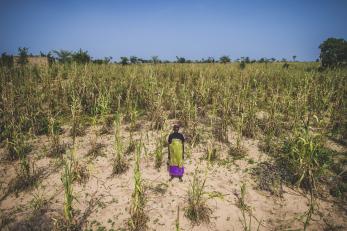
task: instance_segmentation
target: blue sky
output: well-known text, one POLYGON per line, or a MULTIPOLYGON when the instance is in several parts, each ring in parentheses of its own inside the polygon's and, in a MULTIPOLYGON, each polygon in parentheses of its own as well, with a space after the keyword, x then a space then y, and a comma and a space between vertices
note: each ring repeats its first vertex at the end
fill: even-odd
POLYGON ((135 55, 139 57, 146 58, 156 55, 160 58, 173 60, 177 56, 181 56, 191 59, 199 59, 211 56, 218 58, 223 55, 229 55, 233 60, 242 56, 248 56, 252 58, 270 57, 291 59, 294 54, 300 60, 315 60, 319 55, 318 45, 328 37, 335 37, 347 39, 347 0, 290 0, 286 1, 264 0, 243 1, 209 0, 147 0, 139 1, 135 0, 109 1, 70 1, 0 0, 0 52, 15 54, 19 46, 29 47, 29 51, 36 55, 41 51, 46 52, 55 49, 77 50, 81 48, 89 51, 92 57, 97 58, 112 56, 116 61, 121 56, 135 55))

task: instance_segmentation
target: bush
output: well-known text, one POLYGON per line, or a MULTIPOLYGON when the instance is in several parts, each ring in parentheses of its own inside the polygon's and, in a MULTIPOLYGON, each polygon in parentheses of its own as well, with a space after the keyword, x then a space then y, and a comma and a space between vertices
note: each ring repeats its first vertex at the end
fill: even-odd
POLYGON ((342 66, 347 64, 347 42, 343 39, 331 38, 329 38, 323 42, 319 47, 321 51, 320 56, 321 62, 323 67, 331 67, 342 66))
POLYGON ((240 69, 243 70, 246 66, 246 62, 245 61, 241 61, 240 64, 240 69))
POLYGON ((18 52, 19 58, 17 62, 19 63, 17 64, 24 65, 28 63, 28 48, 24 47, 23 48, 19 47, 18 50, 18 52))
POLYGON ((229 57, 230 56, 221 56, 223 57, 219 57, 221 58, 219 59, 221 63, 225 63, 223 64, 228 63, 231 61, 229 57))
POLYGON ((80 64, 84 64, 90 62, 91 58, 89 54, 88 55, 88 51, 83 51, 81 48, 79 51, 74 53, 73 55, 72 53, 72 58, 74 62, 76 62, 80 64))
POLYGON ((13 67, 14 61, 13 56, 11 55, 7 55, 5 51, 4 53, 2 53, 0 61, 0 65, 3 66, 9 67, 13 67))
POLYGON ((331 157, 330 152, 323 147, 322 140, 320 135, 312 134, 307 128, 303 128, 295 133, 293 138, 285 142, 284 149, 284 158, 290 171, 289 172, 293 173, 293 177, 294 183, 305 188, 315 188, 315 182, 322 174, 331 163, 331 157))

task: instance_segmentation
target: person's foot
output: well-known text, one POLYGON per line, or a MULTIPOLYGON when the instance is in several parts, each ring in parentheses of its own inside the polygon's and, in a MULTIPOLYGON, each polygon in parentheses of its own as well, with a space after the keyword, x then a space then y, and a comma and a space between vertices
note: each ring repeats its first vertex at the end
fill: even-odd
POLYGON ((182 177, 179 177, 179 181, 182 182, 183 182, 183 181, 182 177))
POLYGON ((170 176, 172 177, 168 180, 171 181, 175 178, 172 176, 170 176))

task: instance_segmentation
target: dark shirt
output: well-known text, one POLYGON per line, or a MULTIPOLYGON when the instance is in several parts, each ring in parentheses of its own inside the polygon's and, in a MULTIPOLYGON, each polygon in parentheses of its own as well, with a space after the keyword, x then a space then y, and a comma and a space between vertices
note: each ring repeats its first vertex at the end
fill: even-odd
POLYGON ((177 132, 174 132, 170 134, 168 139, 168 143, 171 144, 173 138, 174 139, 179 139, 183 142, 185 141, 184 137, 181 133, 177 132))

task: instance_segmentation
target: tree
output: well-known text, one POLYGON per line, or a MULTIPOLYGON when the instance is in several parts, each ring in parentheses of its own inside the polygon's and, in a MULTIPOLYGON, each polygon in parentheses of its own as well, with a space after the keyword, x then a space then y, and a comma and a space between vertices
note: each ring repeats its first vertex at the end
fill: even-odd
POLYGON ((295 55, 292 56, 294 63, 296 60, 297 56, 295 55))
POLYGON ((177 62, 178 63, 185 63, 186 61, 187 60, 183 57, 180 57, 176 56, 177 62))
POLYGON ((19 63, 17 64, 24 65, 28 63, 28 48, 24 47, 22 47, 24 48, 20 47, 19 46, 18 51, 19 58, 17 62, 19 63))
POLYGON ((246 65, 246 63, 243 59, 240 63, 240 68, 241 70, 245 69, 246 65))
POLYGON ((221 56, 223 57, 219 57, 221 58, 219 59, 221 63, 225 63, 223 64, 228 63, 231 61, 229 57, 230 56, 221 56))
POLYGON ((343 39, 331 38, 329 38, 323 42, 319 47, 321 51, 320 53, 320 57, 321 61, 323 67, 333 67, 345 65, 347 64, 347 41, 343 39))
POLYGON ((53 56, 51 51, 49 52, 48 52, 47 56, 48 64, 51 65, 53 65, 51 64, 55 62, 55 58, 53 56))
POLYGON ((5 51, 4 53, 2 53, 0 61, 0 65, 2 66, 13 67, 14 63, 14 60, 12 55, 7 55, 5 51))
POLYGON ((205 61, 208 63, 215 63, 215 59, 212 57, 207 57, 209 58, 205 61))
POLYGON ((258 61, 259 63, 263 63, 267 62, 267 59, 263 57, 264 58, 259 59, 258 61))
POLYGON ((126 57, 120 57, 121 61, 122 66, 123 65, 125 65, 129 64, 129 59, 126 57))
POLYGON ((96 59, 92 61, 93 63, 98 64, 109 64, 111 62, 112 58, 111 56, 107 57, 104 57, 104 59, 96 59))
POLYGON ((130 56, 130 61, 133 65, 134 64, 138 63, 139 59, 135 56, 130 56))
POLYGON ((104 60, 100 59, 96 59, 92 61, 92 62, 96 64, 100 64, 100 65, 104 63, 104 60))
POLYGON ((240 57, 240 59, 238 59, 238 63, 240 61, 246 63, 246 64, 251 63, 250 58, 248 57, 240 57))
POLYGON ((89 54, 88 55, 88 51, 83 51, 82 49, 78 49, 80 50, 72 54, 72 60, 77 63, 82 64, 84 64, 90 62, 91 58, 89 54))
POLYGON ((151 58, 153 63, 156 64, 161 62, 159 58, 157 57, 159 56, 152 56, 151 58))
POLYGON ((69 51, 65 50, 61 50, 57 51, 58 50, 53 50, 53 53, 57 55, 57 58, 60 63, 70 63, 72 60, 72 53, 69 51))
POLYGON ((112 56, 108 56, 110 57, 104 57, 104 62, 105 64, 109 64, 111 61, 112 60, 112 56))

